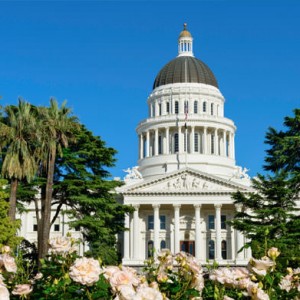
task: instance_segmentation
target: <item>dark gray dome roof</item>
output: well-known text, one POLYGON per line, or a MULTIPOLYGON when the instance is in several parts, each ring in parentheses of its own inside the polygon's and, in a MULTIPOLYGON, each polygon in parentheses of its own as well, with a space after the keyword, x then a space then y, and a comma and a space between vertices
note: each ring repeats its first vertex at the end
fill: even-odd
POLYGON ((202 83, 214 86, 218 88, 218 84, 214 75, 208 66, 197 58, 190 56, 181 56, 174 59, 165 65, 161 70, 156 77, 153 85, 153 89, 163 85, 174 83, 186 83, 184 82, 193 83, 202 83))

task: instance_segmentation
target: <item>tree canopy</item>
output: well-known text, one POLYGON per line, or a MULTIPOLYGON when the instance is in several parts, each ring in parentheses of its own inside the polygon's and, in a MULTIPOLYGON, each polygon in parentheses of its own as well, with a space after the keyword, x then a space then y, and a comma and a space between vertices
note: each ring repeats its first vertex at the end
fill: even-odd
POLYGON ((116 240, 116 235, 124 231, 124 214, 132 210, 128 207, 124 206, 117 202, 112 190, 121 183, 110 180, 107 168, 114 166, 116 150, 106 146, 104 141, 83 126, 67 107, 65 101, 60 107, 55 99, 50 99, 50 107, 36 107, 22 100, 18 106, 4 107, 1 125, 2 167, 2 172, 10 181, 10 186, 13 190, 13 181, 17 179, 18 189, 18 199, 24 202, 33 202, 35 206, 38 232, 38 243, 39 259, 47 255, 50 229, 58 215, 64 210, 72 219, 70 225, 82 232, 84 240, 90 244, 90 254, 95 256, 101 255, 103 260, 109 263, 116 262, 118 258, 116 240), (25 154, 32 167, 25 170, 25 154), (18 140, 22 141, 22 147, 14 147, 18 140), (7 166, 19 167, 13 172, 7 166), (36 197, 39 192, 40 200, 36 197))
POLYGON ((278 247, 282 252, 281 258, 285 261, 284 265, 289 261, 293 261, 295 265, 300 265, 300 225, 299 208, 296 202, 300 200, 299 190, 300 178, 300 110, 296 109, 293 117, 286 117, 284 121, 284 129, 279 131, 273 128, 269 128, 266 135, 266 142, 269 146, 265 160, 265 169, 271 173, 264 175, 258 174, 258 176, 252 180, 252 184, 255 191, 249 194, 244 194, 238 191, 234 196, 235 204, 239 204, 243 207, 242 211, 236 213, 234 220, 232 222, 233 227, 243 232, 250 240, 248 246, 251 246, 254 256, 259 257, 265 254, 266 249, 271 246, 278 247))

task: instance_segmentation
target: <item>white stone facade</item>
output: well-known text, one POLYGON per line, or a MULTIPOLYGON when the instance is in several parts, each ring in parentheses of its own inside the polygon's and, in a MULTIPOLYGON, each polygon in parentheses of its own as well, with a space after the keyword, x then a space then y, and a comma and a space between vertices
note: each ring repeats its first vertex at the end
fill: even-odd
MULTIPOLYGON (((237 208, 233 205, 232 194, 238 190, 245 192, 250 192, 250 182, 247 169, 236 166, 234 141, 236 128, 233 121, 224 116, 224 97, 216 86, 199 82, 190 82, 184 79, 180 82, 168 83, 155 87, 148 98, 148 118, 139 123, 136 130, 139 138, 139 157, 137 169, 141 175, 125 181, 125 185, 118 189, 124 204, 131 205, 136 209, 131 216, 126 216, 125 223, 130 230, 124 233, 123 265, 141 266, 149 256, 163 248, 169 248, 174 254, 182 250, 191 253, 202 263, 215 260, 222 264, 245 264, 251 256, 251 250, 238 252, 245 243, 244 235, 229 226, 226 222, 232 219, 237 208)), ((179 38, 178 44, 179 50, 178 57, 193 57, 193 39, 185 27, 179 38)))

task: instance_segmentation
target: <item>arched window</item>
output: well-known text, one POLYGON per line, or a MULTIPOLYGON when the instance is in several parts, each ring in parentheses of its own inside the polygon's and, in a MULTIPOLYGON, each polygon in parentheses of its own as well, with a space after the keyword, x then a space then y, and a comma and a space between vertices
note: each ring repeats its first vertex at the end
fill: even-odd
POLYGON ((175 114, 178 114, 179 112, 179 102, 177 101, 175 101, 175 114))
POLYGON ((215 257, 215 242, 212 240, 210 240, 208 244, 209 259, 214 259, 215 257))
POLYGON ((166 241, 165 240, 161 240, 160 247, 161 250, 166 248, 166 241))
POLYGON ((148 258, 153 257, 154 249, 154 244, 152 240, 151 240, 149 241, 148 242, 147 252, 148 254, 148 258))
POLYGON ((211 103, 211 115, 214 115, 214 105, 215 104, 211 103))
POLYGON ((179 151, 179 138, 178 133, 175 133, 174 136, 174 153, 178 153, 179 151))
POLYGON ((222 257, 223 259, 227 259, 227 243, 224 239, 221 243, 221 247, 222 257))
POLYGON ((203 112, 206 112, 207 110, 207 103, 205 100, 203 103, 203 112))
POLYGON ((197 114, 198 112, 198 101, 194 101, 194 114, 197 114))

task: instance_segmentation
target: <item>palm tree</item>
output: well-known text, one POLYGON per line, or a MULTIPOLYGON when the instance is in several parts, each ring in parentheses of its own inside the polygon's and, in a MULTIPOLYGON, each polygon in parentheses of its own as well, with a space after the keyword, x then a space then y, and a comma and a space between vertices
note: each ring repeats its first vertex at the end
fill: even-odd
POLYGON ((62 151, 63 147, 67 147, 69 142, 74 140, 74 131, 78 128, 79 124, 76 117, 71 116, 71 109, 66 107, 66 100, 59 108, 57 101, 54 99, 50 99, 50 107, 39 107, 39 118, 41 121, 40 135, 41 143, 40 162, 45 166, 47 176, 46 183, 45 194, 41 204, 41 216, 38 220, 38 250, 39 258, 43 258, 48 252, 48 242, 50 233, 51 221, 51 206, 53 191, 53 181, 55 166, 56 154, 62 156, 62 151))
POLYGON ((16 210, 16 198, 18 183, 21 180, 25 179, 29 182, 31 181, 36 173, 37 165, 34 154, 35 128, 36 119, 35 118, 34 107, 29 103, 23 100, 19 99, 18 106, 5 106, 4 111, 5 115, 0 123, 0 148, 4 150, 5 153, 2 165, 2 176, 10 180, 10 199, 9 216, 11 220, 15 220, 16 210))

